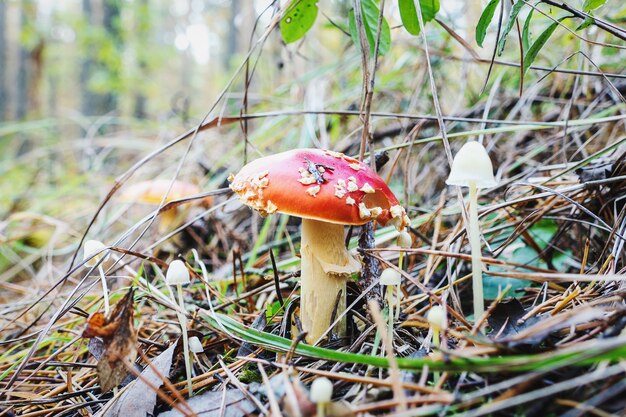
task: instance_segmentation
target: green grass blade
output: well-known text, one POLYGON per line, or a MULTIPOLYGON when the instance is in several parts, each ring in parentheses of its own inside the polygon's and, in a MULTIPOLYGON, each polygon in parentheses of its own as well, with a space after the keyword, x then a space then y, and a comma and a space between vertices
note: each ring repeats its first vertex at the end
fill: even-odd
MULTIPOLYGON (((505 355, 494 357, 486 357, 464 358, 451 356, 445 361, 439 361, 428 358, 420 359, 398 358, 397 362, 400 369, 406 370, 420 371, 424 366, 428 366, 431 370, 457 372, 482 372, 487 373, 504 372, 546 371, 570 365, 586 366, 603 361, 614 361, 626 358, 626 337, 598 340, 580 344, 572 348, 547 353, 532 355, 505 355)), ((250 328, 225 315, 219 314, 212 315, 202 314, 201 317, 212 327, 218 331, 223 328, 245 341, 278 352, 287 352, 291 349, 292 341, 282 337, 250 328)), ((369 365, 379 367, 388 367, 388 362, 386 358, 362 354, 352 353, 312 346, 300 343, 295 349, 295 353, 302 356, 318 359, 340 362, 369 365)))

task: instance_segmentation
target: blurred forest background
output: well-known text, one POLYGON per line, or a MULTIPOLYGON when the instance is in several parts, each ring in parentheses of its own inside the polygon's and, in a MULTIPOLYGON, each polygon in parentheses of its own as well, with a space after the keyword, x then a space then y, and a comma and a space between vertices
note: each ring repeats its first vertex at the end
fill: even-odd
POLYGON ((65 0, 17 1, 3 0, 0 4, 0 65, 1 87, 0 116, 3 121, 19 121, 55 117, 78 119, 90 116, 132 117, 138 119, 168 119, 174 114, 184 118, 205 108, 207 102, 201 98, 214 96, 234 63, 247 51, 252 28, 263 2, 241 1, 186 1, 65 0))

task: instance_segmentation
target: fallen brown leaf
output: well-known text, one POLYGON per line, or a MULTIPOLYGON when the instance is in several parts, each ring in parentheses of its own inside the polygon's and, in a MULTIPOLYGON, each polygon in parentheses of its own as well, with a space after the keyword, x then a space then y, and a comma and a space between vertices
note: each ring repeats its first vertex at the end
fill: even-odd
POLYGON ((128 374, 128 369, 132 367, 137 354, 136 348, 137 336, 133 323, 133 288, 116 305, 108 318, 101 313, 95 313, 88 319, 86 328, 83 332, 83 337, 89 338, 98 337, 102 338, 104 350, 103 355, 99 358, 97 367, 99 383, 102 391, 107 392, 120 384, 128 374))

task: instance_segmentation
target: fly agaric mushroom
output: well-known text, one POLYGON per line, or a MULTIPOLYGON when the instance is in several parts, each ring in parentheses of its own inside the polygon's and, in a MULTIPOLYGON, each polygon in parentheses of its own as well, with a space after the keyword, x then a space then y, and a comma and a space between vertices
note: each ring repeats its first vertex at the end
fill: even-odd
MULTIPOLYGON (((374 171, 360 161, 337 152, 315 149, 296 149, 255 160, 244 166, 238 174, 230 177, 230 188, 238 194, 241 201, 264 216, 277 212, 302 218, 301 258, 301 317, 303 328, 307 333, 307 343, 314 343, 323 335, 329 326, 336 299, 339 293, 338 315, 346 309, 346 283, 351 275, 360 271, 362 265, 345 248, 343 225, 362 225, 373 220, 383 225, 389 222, 401 231, 410 222, 404 210, 386 184, 374 171)), ((339 334, 345 333, 345 322, 341 322, 339 334)))
MULTIPOLYGON (((191 183, 177 180, 173 181, 166 179, 155 179, 157 180, 142 181, 127 188, 121 196, 121 201, 142 203, 147 205, 158 206, 162 201, 167 192, 167 196, 163 204, 197 195, 202 193, 202 189, 196 185, 191 183)), ((173 207, 162 212, 158 224, 158 229, 160 233, 164 233, 179 225, 182 212, 178 207, 173 207)), ((212 202, 212 197, 204 197, 200 203, 208 207, 212 202)))
POLYGON ((463 145, 454 158, 449 176, 445 183, 452 185, 469 187, 469 239, 471 248, 474 316, 474 320, 478 322, 484 311, 481 252, 477 205, 477 189, 491 187, 497 184, 494 177, 492 164, 488 154, 483 145, 475 141, 469 141, 463 145))

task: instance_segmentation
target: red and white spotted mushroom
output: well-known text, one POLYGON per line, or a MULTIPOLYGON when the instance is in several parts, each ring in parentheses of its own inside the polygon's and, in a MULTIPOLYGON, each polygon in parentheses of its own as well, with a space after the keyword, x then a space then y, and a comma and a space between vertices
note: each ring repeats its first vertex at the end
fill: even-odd
MULTIPOLYGON (((230 188, 239 195, 241 201, 265 216, 277 212, 302 218, 301 260, 301 319, 309 344, 317 341, 329 327, 337 295, 342 292, 338 307, 338 315, 346 308, 346 283, 350 276, 360 271, 362 265, 345 248, 344 225, 361 225, 373 220, 382 225, 390 223, 402 231, 409 221, 405 211, 387 185, 374 171, 360 161, 337 152, 315 149, 297 149, 254 160, 243 167, 239 173, 230 177, 230 188)), ((341 324, 338 333, 345 333, 345 323, 341 324)))

